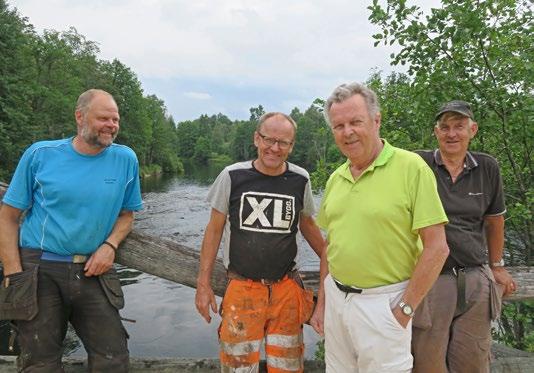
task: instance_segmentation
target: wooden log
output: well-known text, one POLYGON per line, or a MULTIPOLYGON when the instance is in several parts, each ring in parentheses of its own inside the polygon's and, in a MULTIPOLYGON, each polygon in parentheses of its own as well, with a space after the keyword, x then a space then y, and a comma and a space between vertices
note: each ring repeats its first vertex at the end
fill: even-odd
MULTIPOLYGON (((172 241, 133 231, 122 244, 117 253, 116 261, 121 264, 163 278, 192 287, 196 287, 196 277, 198 272, 199 258, 199 253, 192 249, 181 245, 172 241)), ((519 266, 517 267, 507 267, 518 284, 518 290, 512 295, 505 299, 511 301, 534 299, 534 267, 519 266)), ((214 268, 212 279, 212 285, 216 295, 223 296, 226 285, 226 273, 221 259, 217 258, 214 268)), ((303 271, 301 274, 306 287, 318 291, 319 277, 318 271, 303 271)))
MULTIPOLYGON (((173 241, 133 231, 124 241, 117 253, 116 262, 129 267, 178 283, 195 288, 199 262, 199 253, 193 249, 179 244, 173 241)), ((534 299, 534 267, 521 266, 523 267, 507 267, 518 285, 517 291, 505 299, 512 301, 534 299)), ((226 285, 226 273, 221 259, 217 258, 214 268, 212 279, 212 285, 216 295, 223 296, 226 285)), ((301 273, 306 287, 317 291, 319 280, 318 271, 305 271, 301 273)), ((8 186, 0 182, 0 199, 8 186)))

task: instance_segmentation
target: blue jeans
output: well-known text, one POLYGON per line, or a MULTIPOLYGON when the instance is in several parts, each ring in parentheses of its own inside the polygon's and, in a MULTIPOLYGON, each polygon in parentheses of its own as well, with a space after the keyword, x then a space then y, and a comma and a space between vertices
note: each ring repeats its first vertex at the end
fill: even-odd
POLYGON ((109 301, 97 277, 85 277, 82 264, 47 261, 40 259, 41 250, 20 249, 23 268, 39 264, 37 293, 39 310, 36 317, 29 321, 19 321, 14 322, 18 332, 18 340, 21 350, 17 363, 20 372, 58 373, 64 371, 62 366, 63 344, 69 321, 80 338, 88 354, 88 367, 90 372, 128 372, 129 354, 127 347, 127 334, 122 324, 118 310, 109 301))

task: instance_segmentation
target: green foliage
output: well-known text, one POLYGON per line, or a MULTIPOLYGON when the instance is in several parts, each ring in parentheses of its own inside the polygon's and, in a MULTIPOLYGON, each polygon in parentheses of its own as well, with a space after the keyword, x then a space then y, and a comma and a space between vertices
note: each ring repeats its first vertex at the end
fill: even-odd
POLYGON ((498 322, 497 328, 494 328, 492 332, 494 339, 500 342, 525 351, 534 352, 534 301, 524 301, 522 302, 512 302, 504 305, 501 318, 498 322))
POLYGON ((234 160, 245 160, 250 159, 256 155, 256 151, 255 147, 253 143, 253 135, 256 128, 256 124, 252 121, 239 121, 235 123, 234 135, 230 147, 231 151, 231 155, 234 160))
POLYGON ((148 165, 144 165, 140 166, 140 176, 143 178, 148 177, 152 177, 157 176, 162 174, 162 167, 156 164, 150 164, 148 165))
POLYGON ((533 153, 534 145, 534 128, 531 123, 534 116, 534 41, 534 4, 530 1, 491 0, 480 2, 461 0, 443 0, 440 8, 434 9, 426 16, 415 6, 408 6, 406 1, 389 0, 384 7, 374 0, 370 8, 370 21, 380 27, 381 31, 374 35, 376 45, 390 45, 396 43, 400 46, 400 52, 391 54, 392 64, 407 65, 409 80, 403 79, 394 85, 400 89, 397 97, 392 92, 382 91, 393 103, 382 100, 388 106, 384 118, 392 130, 397 131, 402 127, 407 129, 406 147, 416 146, 427 147, 430 134, 421 125, 431 127, 432 114, 442 102, 453 99, 463 99, 472 103, 480 130, 472 145, 473 149, 487 152, 497 157, 501 165, 508 205, 507 234, 507 244, 510 249, 508 261, 512 264, 533 264, 533 252, 534 226, 532 221, 534 185, 533 153), (405 124, 400 127, 394 123, 400 120, 405 124))
POLYGON ((333 171, 345 161, 341 161, 332 163, 328 163, 324 160, 319 160, 314 171, 310 175, 311 182, 313 190, 317 192, 324 189, 325 185, 333 171))
POLYGON ((321 361, 325 361, 325 347, 324 338, 323 340, 319 340, 316 344, 315 359, 321 361))
POLYGON ((210 142, 209 141, 206 137, 202 136, 200 136, 197 140, 195 144, 193 157, 195 161, 201 164, 207 164, 207 162, 211 154, 210 146, 210 142))
POLYGON ((17 163, 22 152, 29 144, 26 139, 32 137, 32 130, 28 124, 32 115, 31 103, 34 92, 33 80, 35 76, 35 69, 32 63, 32 45, 34 37, 33 28, 13 10, 9 10, 7 4, 4 0, 0 0, 0 163, 0 179, 8 180, 17 163))
POLYGON ((327 160, 330 148, 336 148, 329 128, 325 122, 322 111, 322 106, 316 105, 317 101, 302 114, 298 109, 294 109, 291 114, 292 118, 297 122, 298 129, 295 144, 290 159, 293 162, 309 170, 313 170, 316 166, 317 162, 321 162, 324 164, 327 160))
MULTIPOLYGON (((387 0, 384 6, 373 0, 369 20, 381 29, 374 37, 376 46, 398 44, 401 50, 391 55, 392 65, 402 64, 408 66, 408 76, 392 76, 385 81, 375 74, 369 82, 379 93, 382 104, 384 131, 406 148, 429 147, 433 114, 441 103, 453 99, 462 99, 472 103, 480 131, 472 143, 472 148, 492 154, 500 161, 508 208, 506 225, 507 262, 512 265, 522 264, 533 265, 534 207, 534 173, 533 162, 534 136, 534 40, 534 4, 527 0, 492 0, 480 1, 458 0, 442 0, 440 8, 433 9, 425 16, 417 6, 408 6, 406 1, 387 0)), ((518 302, 506 306, 495 337, 517 348, 532 350, 534 335, 532 302, 518 302)))
POLYGON ((47 30, 40 36, 35 33, 32 26, 14 10, 10 10, 6 2, 0 1, 0 179, 8 182, 23 151, 32 143, 39 140, 68 137, 77 133, 73 114, 76 101, 80 93, 90 88, 101 88, 113 94, 118 104, 121 117, 121 128, 116 142, 133 147, 139 159, 141 167, 156 164, 166 172, 176 172, 184 169, 177 155, 177 135, 174 122, 167 114, 163 102, 155 96, 144 97, 140 82, 134 72, 119 61, 99 61, 96 56, 99 51, 96 43, 88 40, 73 28, 63 32, 47 30))

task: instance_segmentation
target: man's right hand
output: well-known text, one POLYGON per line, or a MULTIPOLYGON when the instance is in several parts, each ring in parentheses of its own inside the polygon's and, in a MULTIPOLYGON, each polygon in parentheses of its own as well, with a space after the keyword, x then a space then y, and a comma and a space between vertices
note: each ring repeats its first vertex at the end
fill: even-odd
POLYGON ((4 267, 3 272, 4 277, 5 277, 18 273, 23 272, 22 266, 19 264, 18 266, 10 267, 4 267))
POLYGON ((205 319, 207 323, 211 323, 210 307, 214 314, 217 313, 217 305, 214 293, 210 285, 208 284, 197 284, 197 288, 196 292, 195 301, 196 307, 201 316, 205 319))

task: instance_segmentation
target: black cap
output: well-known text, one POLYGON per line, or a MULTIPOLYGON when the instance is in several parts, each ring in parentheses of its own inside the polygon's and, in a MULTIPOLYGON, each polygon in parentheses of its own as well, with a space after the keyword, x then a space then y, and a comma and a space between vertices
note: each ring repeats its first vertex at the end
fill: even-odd
POLYGON ((455 112, 470 118, 474 121, 474 116, 469 103, 459 100, 454 100, 444 104, 439 110, 434 119, 439 120, 440 116, 446 112, 455 112))

